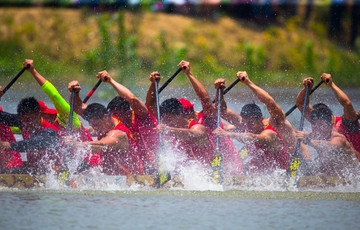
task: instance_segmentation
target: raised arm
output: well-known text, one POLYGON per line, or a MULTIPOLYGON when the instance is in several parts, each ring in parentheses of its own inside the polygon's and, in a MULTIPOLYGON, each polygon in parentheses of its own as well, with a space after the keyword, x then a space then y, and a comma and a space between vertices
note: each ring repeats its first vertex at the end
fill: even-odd
MULTIPOLYGON (((297 96, 296 101, 296 105, 297 107, 300 111, 301 113, 303 110, 303 104, 305 96, 306 86, 309 85, 309 92, 310 92, 313 86, 313 78, 307 78, 303 80, 303 82, 304 88, 301 90, 297 96)), ((309 102, 310 100, 308 96, 307 104, 306 108, 305 117, 309 122, 310 120, 310 114, 313 109, 309 102)))
POLYGON ((243 72, 238 72, 237 75, 238 79, 243 83, 247 85, 255 94, 261 102, 265 104, 270 114, 270 118, 269 123, 274 122, 277 124, 285 122, 286 119, 285 114, 281 108, 269 94, 264 90, 252 82, 250 80, 246 72, 245 71, 243 72))
MULTIPOLYGON (((40 74, 35 69, 33 60, 27 59, 26 59, 23 64, 25 66, 30 66, 27 70, 32 74, 34 78, 39 84, 41 88, 47 95, 48 96, 55 107, 58 113, 57 116, 59 122, 63 127, 67 127, 69 120, 70 107, 68 103, 66 101, 59 93, 55 87, 40 74)), ((75 112, 73 115, 73 124, 72 129, 75 130, 81 127, 81 122, 75 112)))
POLYGON ((155 79, 159 84, 160 80, 160 76, 158 72, 153 72, 149 75, 149 79, 151 83, 151 84, 147 93, 146 100, 146 105, 151 113, 155 116, 153 117, 157 117, 156 101, 155 92, 155 79))
POLYGON ((325 84, 329 85, 331 88, 340 104, 343 106, 344 110, 344 118, 349 121, 353 121, 357 120, 357 115, 355 110, 350 100, 346 94, 334 83, 330 74, 324 73, 323 73, 321 77, 325 84))
POLYGON ((211 118, 212 117, 216 117, 217 116, 216 109, 207 91, 203 85, 204 84, 201 84, 199 80, 195 78, 190 69, 190 63, 185 61, 181 61, 179 64, 180 68, 182 68, 182 71, 186 74, 192 85, 197 95, 201 101, 202 106, 204 115, 211 118))
POLYGON ((75 90, 74 107, 74 112, 79 115, 82 116, 84 111, 87 107, 87 105, 83 103, 79 95, 79 93, 81 89, 80 85, 78 81, 71 81, 68 85, 68 89, 70 92, 70 97, 69 101, 71 100, 73 88, 75 90))
POLYGON ((148 112, 146 105, 138 98, 127 88, 114 80, 109 74, 105 69, 104 71, 100 72, 97 74, 97 78, 102 80, 103 82, 107 82, 111 85, 112 85, 119 95, 122 98, 127 101, 130 105, 135 114, 139 115, 140 116, 145 116, 149 113, 148 112))
POLYGON ((224 98, 225 80, 223 79, 217 79, 214 84, 215 84, 216 92, 215 105, 217 105, 218 92, 217 88, 221 87, 221 95, 222 93, 221 100, 221 117, 227 121, 231 124, 237 128, 235 129, 241 129, 241 116, 229 108, 227 106, 226 102, 224 98))

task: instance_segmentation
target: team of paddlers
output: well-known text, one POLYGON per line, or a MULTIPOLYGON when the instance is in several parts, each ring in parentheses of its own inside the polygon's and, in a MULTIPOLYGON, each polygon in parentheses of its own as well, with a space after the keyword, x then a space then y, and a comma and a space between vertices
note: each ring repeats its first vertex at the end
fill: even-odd
MULTIPOLYGON (((174 163, 171 174, 180 174, 183 167, 194 164, 205 170, 211 171, 211 165, 218 141, 223 160, 222 169, 225 175, 267 175, 288 170, 291 158, 296 151, 301 152, 301 173, 308 175, 323 175, 338 176, 357 175, 360 157, 360 134, 359 121, 360 111, 356 112, 348 96, 334 83, 330 74, 322 74, 321 80, 332 89, 338 102, 344 107, 343 116, 334 116, 327 105, 319 103, 312 106, 306 98, 313 85, 313 78, 307 78, 303 80, 304 87, 297 96, 296 105, 301 112, 306 106, 304 117, 311 123, 312 132, 305 132, 295 129, 286 118, 284 111, 267 92, 252 82, 246 72, 237 72, 237 79, 248 87, 266 107, 270 115, 266 120, 259 106, 254 103, 246 104, 239 114, 228 108, 224 97, 225 79, 217 79, 214 84, 218 94, 214 103, 206 89, 192 73, 189 62, 181 61, 178 65, 188 78, 201 102, 203 112, 196 112, 192 103, 183 98, 170 98, 164 101, 157 107, 156 94, 157 84, 161 79, 157 71, 149 75, 150 84, 145 103, 138 98, 127 88, 114 80, 106 70, 97 74, 98 79, 111 85, 118 94, 107 106, 97 103, 85 104, 79 96, 80 86, 79 81, 72 81, 68 85, 74 112, 71 120, 71 107, 52 84, 36 71, 33 60, 26 59, 23 65, 30 72, 56 108, 51 110, 42 102, 32 97, 24 98, 19 102, 16 115, 0 110, 0 173, 24 173, 37 174, 56 173, 64 163, 79 162, 74 173, 85 173, 89 170, 95 169, 107 175, 130 175, 157 174, 159 165, 159 142, 164 143, 167 152, 176 153, 182 160, 174 163), (233 138, 243 144, 245 148, 237 150, 232 140, 233 138), (217 120, 219 107, 223 120, 219 128, 217 120), (309 146, 317 152, 317 158, 313 159, 310 153, 309 146), (84 127, 79 117, 86 120, 91 127, 84 127), (20 152, 26 152, 27 161, 22 161, 20 152), (22 134, 22 140, 16 141, 14 134, 22 134), (70 136, 67 128, 70 122, 72 126, 70 136), (156 117, 161 117, 161 123, 157 121, 156 117), (218 107, 218 98, 222 98, 218 107), (301 140, 299 148, 297 140, 301 140)), ((0 89, 0 97, 4 91, 0 89)))

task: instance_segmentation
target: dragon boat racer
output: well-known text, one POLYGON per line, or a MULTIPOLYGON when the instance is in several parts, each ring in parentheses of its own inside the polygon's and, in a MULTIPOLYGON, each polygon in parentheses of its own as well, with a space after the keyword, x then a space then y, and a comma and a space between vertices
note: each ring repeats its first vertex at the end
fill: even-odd
POLYGON ((116 90, 119 95, 109 102, 107 108, 111 116, 117 117, 130 131, 134 139, 146 174, 154 174, 156 171, 156 151, 158 147, 159 140, 158 139, 158 134, 155 128, 157 125, 157 121, 146 105, 127 88, 114 80, 106 70, 98 73, 97 77, 103 81, 109 83, 116 90))
MULTIPOLYGON (((237 78, 251 89, 261 102, 265 104, 271 116, 266 119, 263 118, 261 110, 256 104, 246 104, 239 115, 227 107, 225 101, 221 104, 224 109, 223 118, 235 126, 235 133, 230 133, 219 129, 215 131, 215 135, 222 135, 234 137, 239 141, 249 146, 247 150, 250 157, 250 172, 259 173, 267 173, 279 169, 287 170, 290 154, 295 154, 297 140, 295 135, 295 131, 290 123, 286 118, 284 111, 281 108, 269 94, 250 80, 246 72, 237 72, 237 78)), ((300 150, 304 160, 303 162, 305 173, 311 172, 312 160, 310 154, 306 146, 302 143, 300 150)))
MULTIPOLYGON (((48 96, 55 107, 55 109, 49 109, 42 101, 38 101, 40 105, 42 116, 46 119, 46 115, 50 119, 59 132, 60 138, 60 142, 63 149, 62 151, 67 151, 64 145, 63 140, 67 135, 67 128, 69 121, 70 106, 59 93, 57 89, 36 70, 34 66, 34 61, 30 59, 25 59, 23 66, 31 66, 26 70, 31 73, 34 78, 38 83, 45 94, 48 96)), ((99 153, 95 153, 91 155, 89 153, 85 154, 75 150, 76 149, 72 149, 69 156, 73 158, 80 157, 82 162, 79 167, 77 171, 82 171, 90 166, 93 167, 99 166, 101 163, 101 158, 99 153)), ((73 136, 76 141, 84 142, 93 140, 82 124, 76 113, 74 113, 72 117, 73 117, 71 136, 73 136)))
MULTIPOLYGON (((195 77, 191 71, 190 62, 184 61, 184 60, 179 63, 179 65, 188 78, 193 87, 196 94, 200 99, 203 110, 203 112, 198 114, 198 122, 206 127, 207 133, 210 141, 215 149, 216 136, 211 132, 217 128, 217 111, 216 107, 212 101, 206 89, 202 83, 195 77)), ((220 149, 223 154, 224 166, 223 170, 225 175, 239 175, 243 174, 243 167, 241 159, 238 153, 234 144, 230 138, 226 137, 220 137, 219 146, 220 149)), ((229 128, 229 124, 225 122, 221 121, 221 128, 229 128)), ((215 100, 215 105, 217 102, 217 97, 215 100)))
POLYGON ((116 117, 109 114, 107 109, 102 105, 97 103, 93 103, 89 105, 83 104, 79 96, 79 92, 81 88, 77 81, 73 81, 69 83, 69 91, 75 90, 75 100, 74 111, 88 121, 90 125, 98 135, 98 141, 80 142, 76 141, 71 137, 67 137, 66 143, 71 147, 76 148, 84 148, 91 152, 101 154, 103 172, 108 175, 140 175, 144 174, 144 169, 138 153, 134 139, 129 129, 116 117))
MULTIPOLYGON (((348 96, 334 83, 332 78, 330 74, 322 73, 321 80, 331 88, 340 104, 343 106, 344 111, 343 116, 332 116, 332 124, 337 131, 341 134, 345 136, 352 146, 356 151, 355 153, 359 161, 360 159, 360 125, 358 119, 358 113, 360 116, 360 110, 357 114, 348 96)), ((298 93, 296 104, 301 112, 304 99, 305 93, 305 89, 303 89, 298 93)), ((305 118, 310 122, 310 114, 314 109, 315 106, 308 104, 306 109, 305 118)), ((313 87, 313 78, 307 78, 303 80, 303 86, 309 85, 310 89, 313 87)), ((320 103, 316 105, 323 105, 327 107, 325 104, 320 103)))
POLYGON ((61 165, 62 159, 61 155, 58 154, 59 146, 59 134, 57 129, 54 125, 42 118, 40 110, 40 106, 38 102, 34 97, 25 98, 20 101, 17 108, 17 114, 11 114, 1 111, 0 112, 0 123, 9 126, 19 127, 22 131, 23 140, 16 142, 0 141, 0 149, 9 150, 19 152, 26 152, 27 162, 28 160, 27 167, 22 167, 23 173, 43 174, 55 169, 61 165))

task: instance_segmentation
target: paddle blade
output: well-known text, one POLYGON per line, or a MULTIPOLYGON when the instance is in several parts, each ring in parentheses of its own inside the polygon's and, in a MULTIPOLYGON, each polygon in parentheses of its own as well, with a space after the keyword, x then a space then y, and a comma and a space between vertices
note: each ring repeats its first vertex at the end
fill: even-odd
POLYGON ((290 164, 287 171, 288 176, 287 178, 286 185, 289 190, 293 190, 297 188, 298 188, 299 182, 299 178, 300 178, 299 174, 300 162, 300 158, 296 153, 295 156, 290 160, 290 164))
POLYGON ((158 170, 155 183, 156 188, 160 188, 161 187, 169 181, 171 180, 171 176, 169 172, 166 170, 166 166, 163 155, 162 154, 158 154, 157 165, 158 163, 158 170))
POLYGON ((65 186, 63 185, 69 186, 70 184, 70 173, 68 167, 64 165, 64 166, 61 167, 58 172, 58 180, 60 185, 65 186))
POLYGON ((223 177, 224 179, 222 167, 223 161, 223 157, 221 153, 215 153, 211 162, 211 170, 212 168, 211 178, 215 184, 222 184, 223 182, 223 177))

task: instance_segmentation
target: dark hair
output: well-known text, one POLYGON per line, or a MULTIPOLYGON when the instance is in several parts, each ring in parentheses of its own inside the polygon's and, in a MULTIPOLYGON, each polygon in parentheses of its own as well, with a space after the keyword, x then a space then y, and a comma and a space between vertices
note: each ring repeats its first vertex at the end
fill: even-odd
POLYGON ((105 114, 108 114, 108 112, 106 108, 102 105, 98 103, 93 103, 89 105, 88 105, 86 109, 84 111, 83 115, 84 119, 88 121, 92 119, 92 118, 101 119, 102 119, 105 114))
POLYGON ((242 117, 250 117, 259 118, 263 116, 260 107, 254 103, 250 103, 252 104, 247 104, 243 106, 240 115, 242 117))
POLYGON ((160 113, 161 117, 163 114, 174 114, 179 115, 180 113, 184 114, 184 109, 181 103, 175 98, 169 98, 161 103, 160 108, 160 113))
POLYGON ((311 111, 310 116, 310 120, 311 122, 318 121, 318 120, 327 122, 330 126, 332 123, 332 112, 330 108, 324 104, 320 103, 313 106, 314 109, 311 111))
POLYGON ((119 111, 122 112, 128 112, 126 111, 130 110, 130 103, 122 98, 123 97, 118 96, 114 98, 108 103, 107 109, 109 112, 113 110, 119 111))
POLYGON ((29 113, 40 113, 40 106, 37 100, 33 97, 27 97, 29 98, 24 98, 20 101, 18 105, 17 110, 18 115, 23 115, 29 113))
POLYGON ((320 103, 316 103, 318 104, 313 105, 313 109, 323 108, 326 109, 330 110, 330 109, 326 104, 320 103))

